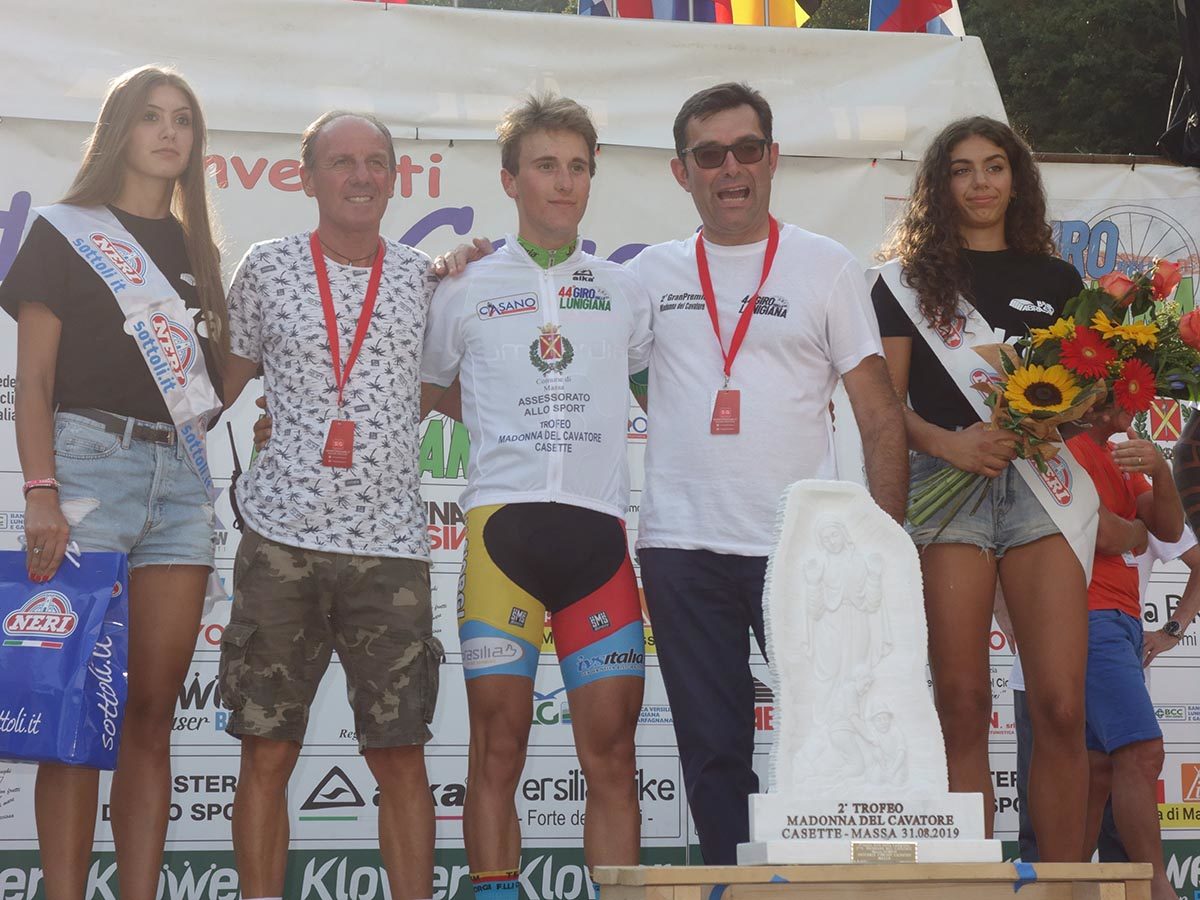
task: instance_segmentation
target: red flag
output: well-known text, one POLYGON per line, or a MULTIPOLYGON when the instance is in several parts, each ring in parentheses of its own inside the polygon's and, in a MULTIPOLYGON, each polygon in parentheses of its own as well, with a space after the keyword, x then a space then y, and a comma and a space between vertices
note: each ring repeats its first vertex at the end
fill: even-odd
POLYGON ((654 19, 652 0, 615 0, 619 18, 654 19))

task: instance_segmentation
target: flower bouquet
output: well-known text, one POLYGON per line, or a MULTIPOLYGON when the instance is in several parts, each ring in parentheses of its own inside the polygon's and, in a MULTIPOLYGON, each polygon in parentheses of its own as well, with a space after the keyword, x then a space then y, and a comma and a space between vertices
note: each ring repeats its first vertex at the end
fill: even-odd
MULTIPOLYGON (((1192 401, 1200 400, 1200 309, 1182 315, 1179 306, 1169 300, 1181 279, 1178 265, 1158 259, 1151 271, 1128 274, 1117 272, 1106 275, 1066 303, 1061 317, 1048 328, 1035 328, 1014 343, 982 345, 974 349, 999 376, 971 386, 985 394, 985 402, 991 411, 990 428, 1007 430, 1014 436, 1018 458, 1033 460, 1042 473, 1061 449, 1060 425, 1076 421, 1095 406, 1111 402, 1132 415, 1148 410, 1156 395, 1192 401)), ((910 523, 919 526, 949 506, 942 528, 975 496, 978 505, 991 479, 952 467, 940 470, 912 487, 907 514, 910 523)))

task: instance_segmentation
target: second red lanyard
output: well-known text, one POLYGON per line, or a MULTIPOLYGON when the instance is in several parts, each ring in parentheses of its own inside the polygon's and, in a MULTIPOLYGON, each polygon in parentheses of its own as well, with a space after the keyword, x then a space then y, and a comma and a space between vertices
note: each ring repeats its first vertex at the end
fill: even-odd
POLYGON ((722 341, 717 306, 702 233, 697 235, 696 248, 697 269, 705 302, 724 362, 724 385, 728 386, 733 364, 748 331, 759 294, 769 275, 778 248, 779 238, 779 229, 777 221, 772 216, 769 220, 769 232, 760 281, 754 293, 747 301, 740 315, 727 352, 722 341))
POLYGON ((375 259, 372 267, 356 330, 344 368, 341 364, 340 351, 340 339, 328 275, 318 234, 315 230, 310 236, 310 246, 323 310, 326 329, 329 341, 334 380, 338 393, 338 408, 340 413, 345 388, 368 331, 380 284, 386 247, 381 237, 375 259))

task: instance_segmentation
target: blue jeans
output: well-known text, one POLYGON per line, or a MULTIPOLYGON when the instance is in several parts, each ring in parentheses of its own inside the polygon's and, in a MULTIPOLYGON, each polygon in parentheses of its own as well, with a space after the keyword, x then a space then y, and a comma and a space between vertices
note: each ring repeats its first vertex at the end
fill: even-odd
POLYGON ((214 566, 214 510, 200 478, 189 463, 180 444, 170 445, 135 439, 130 435, 134 420, 128 419, 125 435, 109 433, 100 424, 82 416, 59 411, 54 422, 55 463, 62 509, 71 524, 70 539, 77 542, 81 551, 108 551, 128 554, 130 570, 147 565, 191 565, 214 566))

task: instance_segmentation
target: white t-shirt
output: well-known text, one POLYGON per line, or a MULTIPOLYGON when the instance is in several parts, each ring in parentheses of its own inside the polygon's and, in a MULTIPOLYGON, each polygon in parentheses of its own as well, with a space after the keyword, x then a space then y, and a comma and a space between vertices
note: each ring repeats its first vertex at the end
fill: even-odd
MULTIPOLYGON (((1198 543, 1195 535, 1190 526, 1185 523, 1183 533, 1178 541, 1171 543, 1164 543, 1152 535, 1148 536, 1147 550, 1135 558, 1139 571, 1139 597, 1144 599, 1154 566, 1159 562, 1168 562, 1178 559, 1198 543)), ((1014 662, 1009 679, 1010 689, 1025 691, 1025 684, 1019 655, 1014 658, 1014 662)))
MULTIPOLYGON (((425 253, 388 239, 380 286, 370 327, 346 386, 344 411, 355 421, 353 464, 349 469, 321 465, 327 426, 337 415, 337 395, 322 308, 309 243, 309 232, 253 245, 239 266, 228 296, 232 353, 263 365, 268 408, 273 418, 272 440, 237 484, 238 504, 247 523, 258 533, 286 545, 348 554, 429 559, 427 522, 419 491, 418 453, 420 413, 419 362, 428 303, 436 285, 425 253)), ((325 258, 340 337, 341 363, 345 366, 367 288, 370 268, 343 266, 325 258)))
POLYGON ((629 375, 647 368, 651 344, 649 299, 645 291, 623 266, 579 252, 547 270, 537 265, 510 234, 501 250, 471 265, 464 275, 444 280, 433 299, 424 346, 421 380, 444 386, 461 377, 464 422, 472 440, 467 485, 459 501, 464 512, 476 506, 517 502, 563 502, 624 518, 629 504, 629 479, 627 455, 629 375))
MULTIPOLYGON (((862 269, 848 250, 834 241, 790 225, 782 225, 777 257, 759 296, 747 335, 734 362, 729 387, 740 391, 740 434, 712 435, 710 429, 715 393, 722 386, 724 362, 705 305, 696 268, 695 236, 646 248, 628 266, 651 294, 654 341, 649 378, 649 427, 637 546, 695 549, 750 556, 769 554, 781 492, 799 478, 837 478, 828 405, 839 377, 873 354, 882 354, 878 328, 862 269)), ((731 248, 705 242, 724 346, 728 348, 740 311, 761 278, 766 241, 731 248)))

